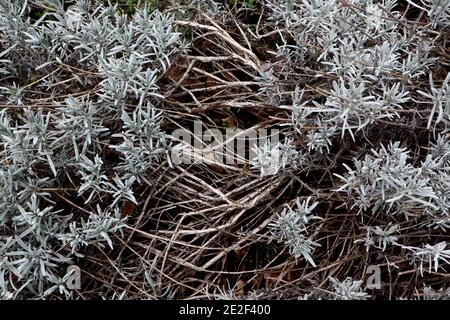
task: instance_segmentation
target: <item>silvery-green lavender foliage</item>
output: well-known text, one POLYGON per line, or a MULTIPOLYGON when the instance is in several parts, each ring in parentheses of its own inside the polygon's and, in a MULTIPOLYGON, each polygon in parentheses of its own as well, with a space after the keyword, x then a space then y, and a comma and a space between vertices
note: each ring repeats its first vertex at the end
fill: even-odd
POLYGON ((344 164, 349 172, 344 176, 336 175, 344 182, 338 191, 344 191, 351 194, 359 211, 369 211, 374 213, 380 210, 393 216, 401 213, 406 219, 423 215, 433 217, 434 222, 438 223, 438 219, 447 217, 450 206, 450 194, 449 190, 450 180, 450 169, 447 164, 450 154, 441 154, 440 147, 448 148, 450 142, 441 137, 437 144, 433 146, 423 162, 417 165, 409 163, 411 157, 409 151, 401 147, 399 142, 391 143, 387 148, 382 145, 378 151, 372 150, 372 155, 366 154, 363 160, 354 159, 354 169, 344 164))
POLYGON ((292 140, 288 139, 282 143, 279 142, 275 144, 269 139, 267 139, 264 144, 259 146, 257 145, 253 146, 252 150, 256 155, 254 159, 252 159, 251 164, 253 168, 260 170, 261 177, 266 176, 274 175, 278 173, 282 169, 286 168, 287 166, 292 164, 299 155, 292 144, 292 140))
POLYGON ((433 27, 440 26, 448 26, 450 18, 450 0, 422 0, 418 3, 410 0, 407 0, 410 4, 426 12, 432 22, 433 27))
POLYGON ((330 279, 336 298, 340 300, 364 300, 369 299, 370 295, 363 291, 361 287, 364 282, 360 280, 356 281, 349 277, 345 279, 345 280, 341 282, 331 276, 330 279))
POLYGON ((317 202, 310 204, 311 196, 304 201, 302 202, 298 199, 297 199, 294 207, 287 206, 278 216, 276 220, 269 225, 274 238, 283 243, 289 248, 289 252, 296 258, 302 257, 306 259, 312 266, 316 266, 312 256, 314 248, 321 246, 316 242, 312 241, 308 236, 308 228, 312 220, 320 220, 321 218, 313 214, 313 211, 319 203, 317 202))
MULTIPOLYGON (((379 123, 406 123, 404 114, 416 112, 417 104, 425 109, 422 125, 433 131, 434 142, 420 161, 407 148, 403 148, 399 142, 378 146, 374 150, 355 159, 352 166, 344 164, 347 174, 336 175, 341 181, 338 192, 346 192, 351 200, 350 206, 360 212, 362 224, 367 220, 367 214, 374 216, 383 215, 389 217, 386 225, 373 226, 363 225, 366 237, 355 241, 364 244, 367 251, 376 250, 383 252, 389 247, 398 247, 410 253, 411 260, 420 270, 437 271, 440 264, 448 265, 448 250, 444 242, 425 244, 421 247, 408 247, 402 243, 399 221, 418 219, 423 230, 440 229, 444 231, 450 229, 450 166, 449 115, 450 73, 443 82, 436 83, 431 70, 439 60, 431 54, 435 47, 433 29, 448 28, 450 1, 436 0, 409 1, 411 5, 423 11, 429 20, 423 25, 407 24, 397 9, 397 0, 351 0, 344 2, 333 0, 269 0, 266 5, 270 12, 269 25, 280 30, 280 40, 275 53, 279 61, 260 77, 259 81, 271 84, 270 90, 261 91, 271 103, 290 110, 291 116, 286 125, 291 131, 293 141, 301 141, 305 146, 302 160, 327 155, 334 144, 363 137, 379 123), (306 79, 302 75, 309 72, 311 77, 324 78, 328 85, 321 85, 312 90, 304 85, 306 79), (429 88, 418 88, 415 81, 421 78, 429 79, 429 88), (289 89, 292 93, 290 97, 286 93, 289 89)), ((278 229, 290 221, 290 231, 296 226, 295 238, 302 242, 304 238, 294 216, 285 211, 276 223, 278 229)), ((352 298, 351 290, 359 291, 359 286, 348 279, 342 283, 333 280, 334 287, 343 297, 352 298)), ((277 232, 278 239, 286 239, 286 234, 277 232)), ((263 159, 268 152, 258 156, 263 159)))
POLYGON ((434 245, 426 244, 422 247, 414 247, 402 246, 411 252, 412 258, 412 262, 417 266, 419 270, 421 275, 423 275, 424 269, 428 266, 427 270, 430 274, 433 270, 438 273, 440 263, 450 265, 450 249, 446 249, 448 245, 446 241, 442 241, 434 245))
POLYGON ((450 265, 450 252, 445 241, 434 244, 425 244, 421 247, 414 247, 403 245, 396 234, 399 228, 395 223, 399 219, 419 219, 424 230, 435 228, 446 230, 450 227, 449 221, 450 197, 450 175, 449 158, 450 142, 439 135, 437 142, 430 148, 429 152, 421 163, 414 165, 409 162, 411 158, 409 150, 400 147, 400 142, 392 143, 386 148, 382 145, 378 151, 372 150, 372 155, 365 155, 363 160, 354 159, 354 169, 344 164, 348 171, 344 176, 337 176, 344 182, 338 191, 346 192, 350 195, 354 202, 352 206, 358 208, 359 213, 383 214, 391 221, 387 226, 368 227, 366 239, 355 241, 365 243, 368 252, 371 247, 383 250, 388 246, 398 246, 410 252, 410 261, 417 266, 423 276, 424 270, 437 272, 440 264, 450 265))
POLYGON ((193 7, 197 8, 200 12, 206 13, 210 16, 215 18, 215 19, 224 23, 229 19, 229 16, 227 15, 224 7, 223 4, 216 0, 188 0, 189 7, 193 7))
POLYGON ((44 15, 35 21, 28 17, 33 5, 27 0, 0 0, 0 75, 20 80, 22 84, 0 83, 0 101, 5 107, 0 110, 0 229, 0 298, 7 299, 25 297, 44 298, 53 294, 72 295, 65 286, 67 275, 61 276, 61 271, 82 256, 86 246, 114 247, 113 234, 119 234, 126 225, 120 214, 120 206, 123 201, 137 202, 132 192, 134 185, 152 165, 163 158, 167 144, 166 137, 159 127, 162 117, 153 106, 154 100, 163 97, 158 91, 157 77, 166 71, 175 55, 185 48, 178 33, 173 30, 171 17, 146 8, 138 8, 133 16, 129 17, 120 13, 116 6, 100 4, 96 1, 76 0, 67 8, 61 0, 33 1, 45 7, 44 15), (85 203, 96 205, 73 208, 56 209, 66 192, 59 182, 67 179, 85 203), (45 103, 48 107, 25 107, 32 104, 29 88, 33 86, 48 93, 45 103), (88 96, 78 87, 98 87, 88 96), (122 157, 121 162, 113 164, 110 157, 122 157))
POLYGON ((432 77, 430 72, 430 86, 431 92, 426 92, 419 90, 417 91, 426 98, 432 104, 432 108, 429 116, 427 128, 430 128, 433 121, 436 127, 440 122, 444 122, 446 130, 444 131, 448 131, 450 119, 450 73, 448 73, 441 87, 442 88, 435 88, 432 77))
MULTIPOLYGON (((347 5, 335 0, 309 0, 300 2, 289 0, 272 0, 267 3, 274 26, 284 28, 292 40, 288 42, 286 38, 279 46, 277 54, 280 60, 281 75, 294 82, 300 80, 296 75, 299 66, 309 65, 308 69, 319 70, 316 77, 329 76, 331 89, 327 92, 319 92, 326 97, 325 102, 318 102, 314 100, 303 100, 298 88, 292 98, 292 125, 298 134, 303 134, 301 127, 316 127, 316 130, 308 129, 309 150, 322 152, 330 147, 333 141, 348 135, 354 140, 356 134, 379 121, 394 121, 401 120, 400 112, 411 99, 412 80, 425 74, 436 59, 429 55, 433 44, 426 40, 426 26, 422 28, 406 27, 396 20, 401 16, 396 10, 396 0, 375 1, 371 0, 350 0, 347 5)), ((431 94, 435 96, 434 104, 445 91, 445 83, 442 91, 432 90, 431 94)), ((272 92, 271 100, 287 100, 275 92, 272 92)), ((264 81, 279 85, 274 77, 267 76, 264 81)), ((442 105, 436 112, 443 109, 442 105)), ((282 33, 281 38, 287 37, 282 33)))
POLYGON ((365 240, 356 240, 355 243, 362 242, 365 244, 367 252, 373 247, 381 250, 383 253, 389 245, 397 244, 398 236, 395 235, 398 234, 399 225, 390 223, 385 227, 378 226, 372 227, 367 227, 365 240))
POLYGON ((146 109, 138 106, 131 116, 125 110, 121 116, 124 132, 112 136, 122 138, 124 143, 112 147, 123 155, 123 162, 118 166, 118 170, 122 171, 125 178, 134 177, 138 182, 142 179, 145 179, 144 175, 149 169, 151 164, 159 160, 164 157, 167 144, 166 135, 161 131, 159 126, 161 118, 156 112, 154 108, 149 104, 146 109))

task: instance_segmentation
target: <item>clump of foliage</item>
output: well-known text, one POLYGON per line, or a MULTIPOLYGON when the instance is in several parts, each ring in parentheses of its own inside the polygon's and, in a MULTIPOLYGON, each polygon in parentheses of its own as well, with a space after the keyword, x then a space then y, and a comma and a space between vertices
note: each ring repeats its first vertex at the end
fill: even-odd
MULTIPOLYGON (((164 151, 167 147, 167 138, 160 128, 160 116, 155 110, 153 99, 162 99, 155 79, 170 66, 172 60, 183 48, 179 35, 172 27, 172 18, 157 11, 150 12, 147 7, 137 8, 132 16, 121 14, 116 5, 104 5, 95 2, 80 0, 68 7, 60 0, 32 2, 25 1, 1 1, 0 6, 0 44, 2 48, 2 86, 1 97, 4 104, 0 112, 1 158, 1 246, 0 284, 3 296, 14 298, 30 296, 44 298, 53 295, 61 282, 60 270, 84 256, 86 247, 93 245, 112 250, 115 246, 111 237, 121 234, 126 226, 126 218, 120 212, 124 203, 138 203, 132 187, 144 179, 142 175, 164 157, 164 151), (34 22, 29 16, 34 5, 38 5, 45 9, 45 14, 34 22)), ((67 299, 74 294, 64 289, 67 299)))

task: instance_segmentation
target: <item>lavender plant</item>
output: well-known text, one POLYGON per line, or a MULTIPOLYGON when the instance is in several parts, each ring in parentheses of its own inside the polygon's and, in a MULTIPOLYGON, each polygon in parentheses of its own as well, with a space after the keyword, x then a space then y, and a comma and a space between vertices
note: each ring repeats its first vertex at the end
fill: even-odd
POLYGON ((345 279, 345 280, 341 282, 331 276, 330 280, 338 299, 347 300, 365 300, 370 297, 367 293, 363 291, 361 287, 364 282, 360 280, 356 281, 349 277, 345 279))
POLYGON ((298 198, 295 203, 296 207, 292 208, 288 205, 273 223, 269 225, 274 238, 281 242, 283 242, 289 247, 289 251, 295 258, 304 257, 311 265, 316 266, 312 257, 313 252, 315 247, 319 247, 321 245, 307 237, 307 227, 310 223, 311 220, 321 219, 320 217, 312 214, 312 211, 316 208, 319 203, 317 202, 310 204, 311 199, 310 197, 301 203, 298 198))
POLYGON ((136 202, 133 190, 134 182, 142 177, 154 162, 164 157, 165 136, 160 128, 161 118, 151 106, 151 99, 161 99, 156 82, 158 76, 167 70, 173 56, 185 49, 180 37, 172 26, 172 18, 157 11, 150 12, 147 6, 139 8, 131 18, 119 12, 117 5, 87 0, 76 0, 68 7, 60 0, 31 1, 23 0, 15 1, 1 0, 0 5, 0 66, 1 74, 0 97, 2 105, 0 112, 0 228, 0 295, 4 298, 47 298, 59 293, 67 298, 74 297, 65 284, 70 274, 61 275, 61 269, 83 257, 87 247, 115 249, 116 245, 112 235, 120 236, 125 224, 120 208, 125 201, 136 202), (111 152, 117 152, 124 155, 124 162, 116 167, 111 152), (37 19, 29 17, 35 7, 41 8, 43 15, 37 19), (68 199, 74 195, 83 199, 79 206, 68 199), (42 97, 33 96, 35 91, 49 92, 42 97), (83 94, 83 88, 96 88, 91 93, 83 94), (123 138, 125 144, 119 145, 117 138, 123 138), (66 202, 75 206, 61 205, 62 198, 66 202), (7 77, 12 77, 17 82, 9 82, 7 77), (45 106, 36 108, 31 105, 45 106))

